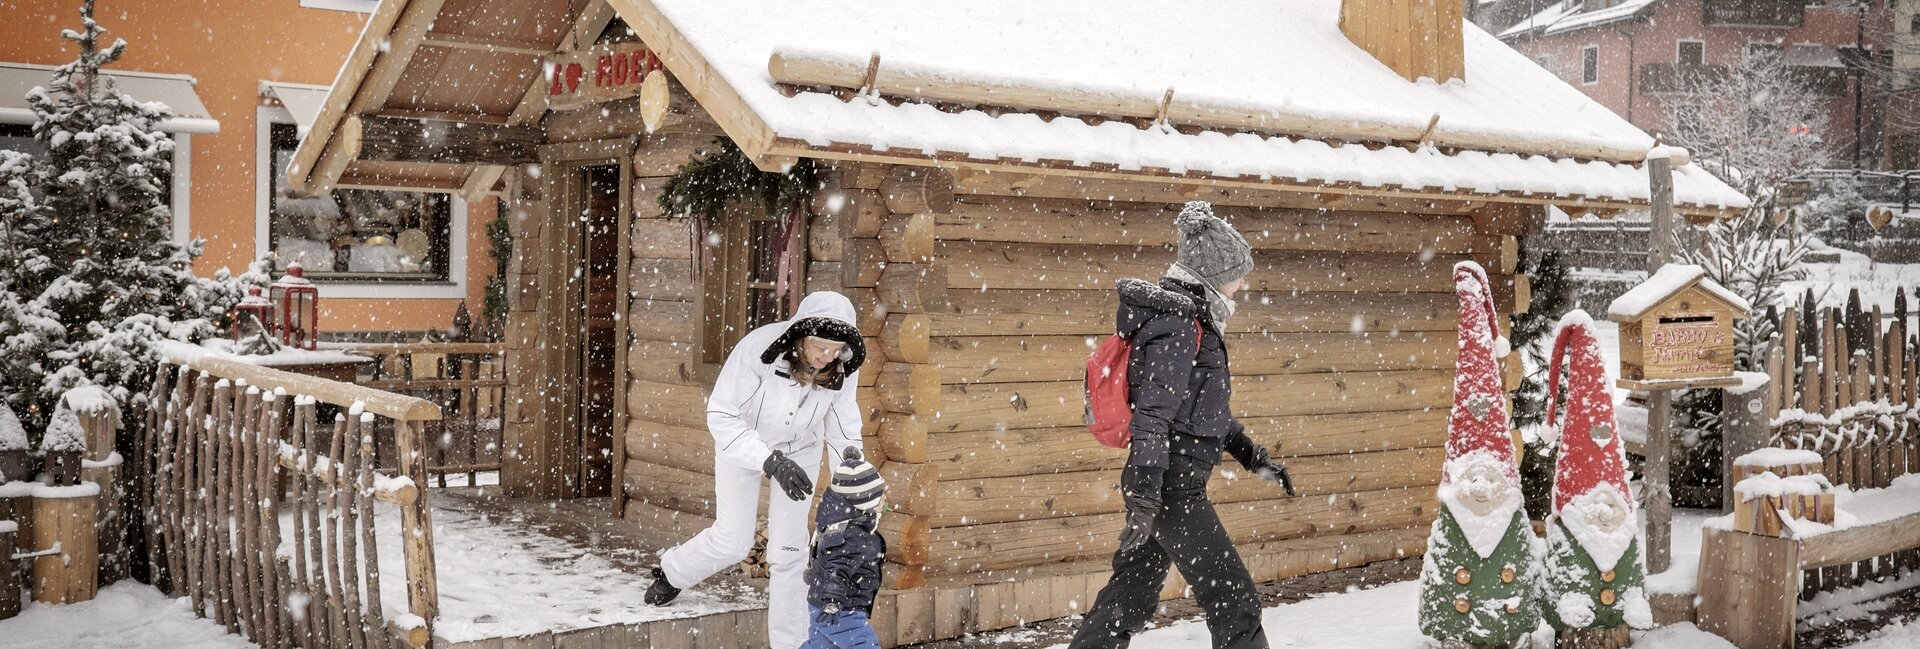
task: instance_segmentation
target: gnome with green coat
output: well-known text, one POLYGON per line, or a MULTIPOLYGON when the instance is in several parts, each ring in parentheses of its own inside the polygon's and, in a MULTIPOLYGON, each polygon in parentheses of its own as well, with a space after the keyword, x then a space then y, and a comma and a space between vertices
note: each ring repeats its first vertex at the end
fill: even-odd
POLYGON ((1535 601, 1534 566, 1539 548, 1522 506, 1524 500, 1509 425, 1508 407, 1497 360, 1509 350, 1496 325, 1497 315, 1484 269, 1472 262, 1460 262, 1453 271, 1460 308, 1458 357, 1445 463, 1437 495, 1443 505, 1431 530, 1421 578, 1419 621, 1423 634, 1445 646, 1506 647, 1539 628, 1539 615, 1535 601))
POLYGON ((1563 317, 1556 335, 1549 374, 1548 427, 1556 422, 1552 400, 1563 360, 1567 366, 1566 403, 1561 423, 1544 562, 1541 600, 1545 618, 1561 635, 1601 633, 1621 640, 1627 636, 1623 625, 1648 629, 1653 623, 1644 588, 1645 577, 1638 537, 1639 526, 1627 482, 1624 453, 1617 427, 1608 379, 1591 318, 1584 311, 1576 310, 1563 317))

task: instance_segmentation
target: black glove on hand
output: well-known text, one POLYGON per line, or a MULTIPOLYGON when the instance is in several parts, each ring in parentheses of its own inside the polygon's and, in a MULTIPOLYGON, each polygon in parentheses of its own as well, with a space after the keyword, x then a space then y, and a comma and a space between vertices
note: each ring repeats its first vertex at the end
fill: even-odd
POLYGON ((1127 552, 1137 549, 1149 542, 1153 536, 1155 520, 1161 509, 1160 493, 1164 474, 1164 469, 1129 464, 1123 469, 1122 486, 1128 513, 1120 540, 1120 551, 1127 552))
POLYGON ((1256 475, 1266 480, 1282 486, 1289 497, 1295 496, 1296 492, 1287 469, 1279 463, 1269 460, 1265 465, 1255 470, 1256 475))
POLYGON ((813 486, 805 470, 796 463, 778 451, 773 451, 763 465, 763 471, 780 485, 790 500, 803 500, 812 494, 813 486))
POLYGON ((1244 454, 1237 457, 1243 467, 1254 473, 1261 478, 1282 486, 1288 496, 1296 496, 1289 473, 1282 465, 1272 460, 1268 449, 1254 444, 1244 454))

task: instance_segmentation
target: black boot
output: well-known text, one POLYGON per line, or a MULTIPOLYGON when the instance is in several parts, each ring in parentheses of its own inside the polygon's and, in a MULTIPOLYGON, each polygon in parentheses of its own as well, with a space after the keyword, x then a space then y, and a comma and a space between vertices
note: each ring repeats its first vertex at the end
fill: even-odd
POLYGON ((662 568, 654 567, 651 572, 653 581, 644 596, 645 603, 656 606, 663 606, 672 602, 680 594, 681 589, 674 587, 668 580, 662 568))

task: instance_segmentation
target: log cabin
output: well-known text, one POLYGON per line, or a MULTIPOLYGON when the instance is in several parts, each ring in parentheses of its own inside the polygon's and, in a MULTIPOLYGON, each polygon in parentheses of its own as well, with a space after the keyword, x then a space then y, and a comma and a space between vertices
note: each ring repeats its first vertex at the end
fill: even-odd
MULTIPOLYGON (((1516 272, 1516 238, 1541 229, 1548 207, 1597 215, 1649 207, 1648 136, 1467 22, 1448 0, 1221 1, 1181 6, 1127 2, 770 3, 747 0, 386 0, 374 15, 288 168, 290 187, 307 194, 360 186, 501 195, 513 212, 504 490, 516 498, 611 497, 611 516, 711 515, 712 446, 703 401, 732 340, 782 315, 784 291, 841 290, 858 304, 871 356, 859 384, 868 450, 889 482, 887 591, 873 618, 888 645, 938 638, 1078 613, 1104 583, 1124 514, 1115 483, 1125 452, 1099 446, 1083 427, 1082 372, 1090 347, 1113 330, 1117 278, 1157 278, 1173 260, 1173 217, 1186 200, 1209 200, 1257 249, 1250 295, 1228 329, 1236 370, 1235 414, 1289 465, 1303 494, 1292 499, 1225 466, 1212 497, 1259 581, 1419 554, 1432 518, 1452 382, 1456 300, 1449 267, 1473 259, 1490 271, 1503 312, 1529 308, 1529 278, 1516 272), (714 229, 659 207, 664 185, 690 162, 714 155, 726 141, 764 173, 815 165, 819 181, 791 219, 732 209, 714 229)), ((1749 208, 1748 199, 1694 165, 1673 169, 1673 209, 1691 220, 1709 220, 1749 208)), ((1163 595, 1182 592, 1175 573, 1163 595)))

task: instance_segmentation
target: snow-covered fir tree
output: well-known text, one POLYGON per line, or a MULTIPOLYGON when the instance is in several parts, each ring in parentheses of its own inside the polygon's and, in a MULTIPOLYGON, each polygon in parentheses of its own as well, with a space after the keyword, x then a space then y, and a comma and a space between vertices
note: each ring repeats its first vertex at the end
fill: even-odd
POLYGON ((0 403, 0 452, 29 450, 30 442, 23 424, 19 419, 13 409, 4 403, 0 403))
POLYGON ((87 450, 84 430, 76 413, 64 404, 57 406, 45 430, 40 446, 42 452, 83 452, 87 450))
POLYGON ((38 159, 0 158, 0 183, 6 184, 0 214, 0 264, 9 269, 0 280, 0 377, 17 392, 4 395, 30 423, 45 423, 55 400, 69 388, 90 383, 105 386, 122 402, 141 391, 138 383, 151 376, 155 342, 167 338, 194 340, 212 333, 212 321, 240 297, 224 275, 210 280, 196 279, 189 266, 200 253, 200 243, 179 244, 171 240, 171 213, 163 198, 163 180, 169 173, 174 143, 156 127, 171 114, 164 105, 139 102, 119 91, 101 69, 119 59, 127 49, 124 40, 100 47, 104 29, 93 19, 93 0, 83 3, 81 29, 61 32, 79 48, 77 59, 56 69, 47 85, 34 88, 26 97, 36 119, 31 132, 46 153, 38 159))

